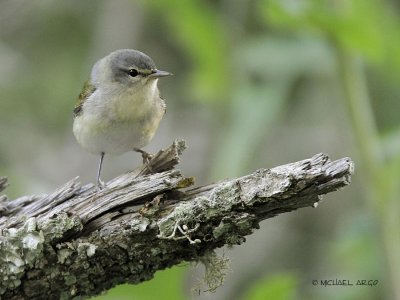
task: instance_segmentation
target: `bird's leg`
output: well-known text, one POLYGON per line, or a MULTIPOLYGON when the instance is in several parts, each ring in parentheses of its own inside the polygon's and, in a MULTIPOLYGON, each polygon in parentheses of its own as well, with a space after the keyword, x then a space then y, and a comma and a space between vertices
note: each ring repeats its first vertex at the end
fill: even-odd
POLYGON ((101 170, 104 157, 105 153, 103 152, 101 152, 100 160, 97 174, 97 186, 96 186, 98 191, 104 188, 105 187, 105 183, 100 179, 101 170))
POLYGON ((141 153, 143 161, 143 164, 146 165, 147 169, 151 172, 153 172, 150 166, 149 165, 150 160, 154 157, 154 155, 143 150, 138 148, 136 148, 132 149, 136 152, 141 153))

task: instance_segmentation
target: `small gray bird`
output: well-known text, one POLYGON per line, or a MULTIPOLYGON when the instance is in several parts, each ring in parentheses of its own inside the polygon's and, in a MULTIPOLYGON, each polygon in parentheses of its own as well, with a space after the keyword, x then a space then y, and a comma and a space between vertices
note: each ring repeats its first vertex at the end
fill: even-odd
POLYGON ((100 178, 101 169, 105 153, 117 155, 133 150, 141 153, 146 158, 147 153, 140 149, 148 144, 153 137, 166 110, 165 101, 160 97, 157 85, 158 78, 171 75, 171 73, 158 70, 150 57, 140 51, 129 49, 122 49, 113 52, 96 62, 92 69, 90 79, 86 82, 74 108, 74 115, 73 132, 79 144, 89 152, 100 155, 100 160, 97 175, 97 186, 100 190, 104 185, 100 178))

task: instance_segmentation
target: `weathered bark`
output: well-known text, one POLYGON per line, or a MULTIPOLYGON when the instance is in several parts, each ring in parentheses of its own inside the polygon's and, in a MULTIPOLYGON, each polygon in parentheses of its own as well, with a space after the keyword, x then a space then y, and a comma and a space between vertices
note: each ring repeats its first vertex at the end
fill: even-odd
MULTIPOLYGON (((152 278, 155 272, 185 261, 196 261, 211 250, 227 245, 241 244, 247 235, 259 227, 260 221, 298 208, 316 206, 322 195, 336 190, 349 184, 354 165, 348 157, 331 162, 326 154, 318 154, 309 159, 269 169, 262 169, 240 178, 230 179, 198 188, 181 190, 193 184, 193 178, 187 178, 173 168, 179 161, 179 156, 185 147, 184 141, 178 141, 165 151, 161 151, 145 166, 111 180, 105 189, 98 191, 91 185, 81 186, 77 177, 48 195, 25 196, 10 202, 5 196, 0 198, 0 293, 4 299, 53 299, 95 295, 120 283, 138 283, 152 278)), ((0 178, 0 192, 7 184, 7 179, 0 178)))

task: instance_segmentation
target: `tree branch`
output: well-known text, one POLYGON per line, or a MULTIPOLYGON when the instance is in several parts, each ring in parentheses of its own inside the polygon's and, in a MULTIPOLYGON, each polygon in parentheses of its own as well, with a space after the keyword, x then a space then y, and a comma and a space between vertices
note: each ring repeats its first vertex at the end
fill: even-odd
MULTIPOLYGON (((48 195, 25 196, 9 202, 4 195, 0 198, 0 295, 6 299, 48 299, 71 298, 75 296, 92 296, 121 283, 138 283, 152 278, 155 272, 172 266, 184 261, 197 261, 212 250, 225 245, 241 244, 247 235, 259 227, 259 221, 303 207, 316 206, 322 195, 336 190, 349 184, 354 165, 348 157, 331 162, 326 154, 318 154, 309 159, 269 169, 262 169, 245 176, 191 189, 181 190, 193 184, 194 179, 185 177, 173 167, 179 163, 179 156, 185 148, 184 141, 177 141, 167 149, 159 151, 148 164, 108 182, 106 188, 97 192, 92 184, 81 186, 77 177, 48 195)), ((6 187, 7 180, 0 177, 0 191, 6 187)))

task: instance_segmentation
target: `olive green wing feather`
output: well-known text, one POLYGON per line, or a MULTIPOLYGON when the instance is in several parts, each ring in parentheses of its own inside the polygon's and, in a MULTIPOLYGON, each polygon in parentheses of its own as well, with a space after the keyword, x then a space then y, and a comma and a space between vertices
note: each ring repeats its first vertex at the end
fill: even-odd
POLYGON ((91 84, 90 80, 87 80, 84 84, 83 88, 77 99, 73 112, 74 113, 74 117, 79 116, 82 112, 82 108, 84 103, 89 96, 93 94, 96 89, 96 87, 92 84, 91 84))

